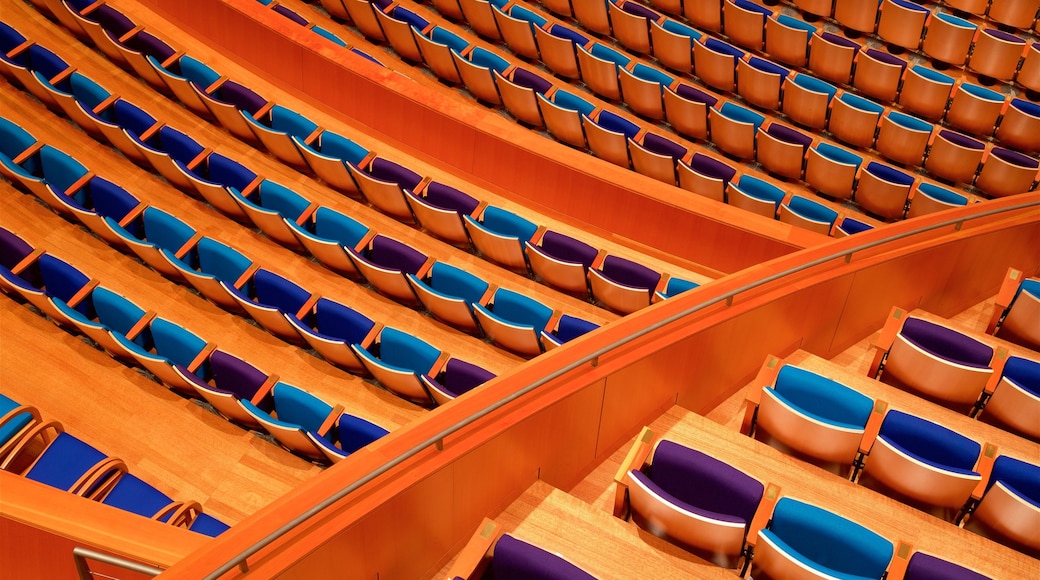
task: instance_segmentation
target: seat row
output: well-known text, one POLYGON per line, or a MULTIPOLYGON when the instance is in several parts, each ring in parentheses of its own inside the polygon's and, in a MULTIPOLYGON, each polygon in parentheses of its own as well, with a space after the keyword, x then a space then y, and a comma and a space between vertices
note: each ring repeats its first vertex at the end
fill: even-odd
POLYGON ((0 228, 0 289, 26 300, 59 326, 75 330, 91 339, 117 360, 138 365, 179 394, 207 401, 223 416, 249 429, 266 430, 285 448, 312 461, 335 462, 389 432, 367 420, 344 412, 342 405, 331 406, 297 387, 280 382, 277 375, 264 372, 237 356, 222 350, 179 325, 141 308, 123 296, 102 286, 63 260, 30 245, 10 231, 0 228))
POLYGON ((1034 351, 1023 349, 1024 356, 1010 356, 1007 348, 988 344, 950 327, 909 315, 896 307, 889 318, 875 347, 875 354, 868 375, 917 393, 958 411, 976 415, 992 416, 1015 431, 1036 439, 1040 434, 1040 363, 1027 357, 1039 358, 1034 351))
POLYGON ((109 456, 65 431, 61 423, 53 420, 44 421, 35 407, 21 405, 0 393, 0 469, 64 491, 151 519, 213 537, 219 535, 231 527, 205 512, 196 501, 176 501, 130 472, 124 462, 118 458, 109 456))
MULTIPOLYGON (((782 15, 786 24, 773 26, 772 16, 766 23, 766 51, 784 67, 702 33, 631 1, 618 5, 609 3, 612 28, 620 43, 638 52, 651 52, 663 65, 683 73, 692 71, 706 84, 721 91, 736 92, 754 106, 782 111, 797 122, 823 129, 824 104, 834 97, 837 89, 822 80, 840 84, 883 102, 898 103, 909 111, 935 121, 941 118, 954 127, 980 136, 996 135, 1007 147, 1031 154, 1040 147, 1035 131, 1040 124, 1040 109, 1034 103, 1016 98, 1007 99, 1003 94, 978 85, 966 83, 922 65, 911 65, 905 60, 872 48, 865 49, 858 43, 782 15), (803 28, 793 28, 803 36, 799 47, 771 46, 769 32, 799 22, 803 28), (799 99, 781 107, 781 87, 784 93, 799 92, 799 99), (800 72, 796 77, 785 66, 808 67, 816 76, 800 72), (638 41, 627 40, 634 35, 640 36, 638 41), (627 22, 636 17, 641 23, 627 22), (796 78, 799 86, 791 86, 796 78)), ((603 67, 597 60, 611 60, 623 67, 628 63, 614 57, 612 49, 558 23, 542 23, 545 19, 533 13, 527 33, 533 29, 542 60, 555 73, 572 78, 581 77, 591 89, 608 98, 619 99, 617 85, 608 76, 605 87, 597 82, 603 74, 586 74, 578 68, 603 67), (547 36, 560 42, 546 41, 547 36)), ((762 21, 741 26, 752 34, 763 29, 762 21)), ((518 46, 507 35, 506 42, 519 54, 518 46)), ((635 84, 620 71, 622 83, 635 84)), ((538 53, 523 55, 538 58, 538 53)), ((705 137, 694 132, 691 137, 705 137)))
MULTIPOLYGON (((216 115, 233 134, 264 145, 278 158, 300 170, 310 167, 329 184, 353 196, 362 195, 378 209, 405 222, 419 222, 432 234, 460 246, 472 246, 486 258, 514 270, 533 273, 548 284, 567 289, 574 284, 569 273, 561 280, 556 272, 561 265, 550 261, 531 259, 526 248, 540 245, 546 229, 507 211, 478 200, 453 187, 419 175, 404 166, 375 155, 349 139, 321 128, 301 115, 283 106, 253 101, 253 107, 267 111, 261 115, 249 115, 250 108, 216 115)), ((241 221, 252 221, 276 241, 298 250, 305 247, 331 268, 355 272, 350 259, 329 240, 316 241, 312 235, 317 206, 285 188, 265 180, 234 161, 209 150, 125 100, 97 95, 109 93, 85 77, 73 72, 64 92, 37 76, 28 76, 26 87, 34 93, 62 94, 60 108, 96 138, 107 140, 140 165, 151 166, 173 184, 187 192, 200 195, 216 208, 241 221), (271 190, 272 205, 263 208, 264 190, 271 190), (82 79, 78 86, 71 79, 82 79)), ((626 314, 672 294, 669 275, 652 272, 656 279, 649 286, 627 287, 624 280, 613 280, 603 269, 592 275, 593 260, 567 260, 562 266, 567 271, 578 268, 589 281, 570 291, 585 298, 598 288, 595 298, 612 309, 626 314)), ((179 61, 180 81, 170 81, 176 95, 195 94, 194 88, 216 77, 214 70, 184 54, 179 61)), ((407 302, 415 300, 405 284, 390 274, 398 290, 387 294, 407 302)), ((631 263, 634 269, 649 269, 619 256, 608 256, 611 262, 631 263)), ((559 234, 557 238, 568 238, 569 245, 591 248, 588 244, 559 234)), ((202 101, 184 103, 198 112, 207 110, 202 101)), ((43 61, 50 63, 57 57, 35 44, 39 53, 52 55, 43 61)), ((676 281, 684 290, 694 286, 693 282, 676 281)), ((534 330, 534 335, 554 328, 542 326, 534 330)), ((346 245, 355 246, 360 238, 346 245)))
MULTIPOLYGON (((814 577, 897 578, 933 578, 986 578, 961 566, 924 553, 914 553, 902 548, 897 552, 893 543, 866 527, 829 510, 795 498, 800 490, 783 490, 773 483, 765 483, 713 456, 668 439, 655 440, 654 434, 645 427, 616 476, 615 516, 633 519, 640 526, 728 568, 742 563, 741 577, 750 569, 753 578, 763 574, 771 578, 810 577, 803 574, 807 568, 814 577)), ((973 516, 981 519, 993 516, 992 504, 1000 518, 999 505, 1006 486, 1020 486, 1040 473, 1040 467, 1001 455, 995 463, 990 492, 973 516)))
POLYGON ((993 334, 1002 339, 1021 345, 1034 351, 1040 352, 1040 328, 1036 323, 1040 315, 1040 278, 1025 278, 1020 270, 1010 268, 1003 281, 994 307, 994 311, 986 330, 987 334, 993 334))

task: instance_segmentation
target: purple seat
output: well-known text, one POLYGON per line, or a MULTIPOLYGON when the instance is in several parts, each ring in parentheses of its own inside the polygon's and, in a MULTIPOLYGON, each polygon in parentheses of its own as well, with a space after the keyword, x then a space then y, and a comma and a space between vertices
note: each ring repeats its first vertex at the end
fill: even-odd
POLYGON ((433 261, 421 252, 398 240, 381 235, 376 235, 368 246, 359 252, 351 248, 346 248, 360 274, 374 287, 383 294, 410 306, 418 305, 419 302, 407 279, 406 274, 412 274, 420 278, 424 277, 433 261))
POLYGON ((402 272, 416 274, 428 257, 421 252, 395 239, 377 235, 372 241, 371 248, 362 254, 371 262, 388 269, 398 270, 402 272))
POLYGON ((651 290, 655 289, 660 279, 660 274, 652 269, 632 261, 615 256, 606 256, 599 270, 605 277, 618 284, 634 288, 647 289, 651 290))
POLYGON ((642 146, 649 151, 656 154, 670 157, 674 160, 680 159, 686 155, 688 151, 685 147, 665 137, 660 136, 652 133, 645 134, 642 142, 642 146))
POLYGON ((413 190, 418 186, 422 179, 417 173, 397 163, 378 157, 372 161, 367 171, 370 175, 378 179, 395 183, 403 189, 413 190))
POLYGON ((626 1, 621 7, 622 10, 633 15, 645 17, 652 21, 659 22, 662 16, 650 9, 636 2, 632 2, 626 1))
POLYGON ((863 47, 858 43, 842 36, 827 32, 823 32, 820 36, 827 41, 831 43, 850 48, 857 52, 863 47))
MULTIPOLYGON (((268 375, 254 366, 235 356, 218 349, 213 351, 208 360, 210 371, 215 389, 231 394, 240 399, 251 400, 268 379, 268 375)), ((266 411, 273 411, 273 397, 269 392, 264 400, 255 405, 266 411)), ((195 375, 182 368, 185 374, 195 375)))
POLYGON ((544 234, 539 244, 542 251, 546 254, 558 260, 566 262, 579 263, 586 269, 590 267, 598 254, 597 250, 587 243, 548 229, 544 234))
POLYGON ((718 100, 717 98, 706 92, 684 83, 678 85, 675 91, 679 96, 692 101, 703 103, 709 107, 713 107, 717 104, 718 100))
POLYGON ((681 188, 718 201, 725 201, 728 184, 736 174, 736 169, 725 163, 703 154, 695 153, 688 165, 679 163, 679 183, 681 188))
POLYGON ((961 566, 922 552, 915 552, 910 559, 903 577, 904 580, 986 580, 990 578, 961 566))
POLYGON ((276 5, 273 9, 274 11, 300 25, 305 26, 309 23, 307 19, 298 14, 294 11, 283 5, 276 5))
POLYGON ((779 124, 772 123, 765 132, 780 140, 789 143, 802 146, 803 152, 812 144, 812 138, 796 130, 779 124))
POLYGON ((455 188, 432 180, 424 191, 425 195, 425 201, 431 205, 440 209, 453 210, 461 214, 470 214, 479 206, 479 201, 475 198, 455 188))
POLYGON ((455 358, 450 358, 436 378, 424 375, 424 380, 428 385, 434 384, 442 391, 454 398, 465 393, 495 377, 496 375, 477 365, 455 358))
POLYGON ((521 68, 515 68, 511 78, 512 82, 522 87, 531 89, 538 93, 545 94, 553 87, 551 82, 531 72, 521 68))
POLYGON ((900 334, 915 345, 939 357, 958 364, 978 368, 988 368, 993 355, 993 349, 985 344, 950 328, 918 318, 908 318, 905 323, 900 334))
POLYGON ((506 534, 499 538, 494 548, 494 556, 491 563, 491 571, 495 580, 595 580, 595 578, 561 557, 506 534))
POLYGON ((225 81, 211 96, 221 101, 232 105, 237 109, 248 112, 252 116, 268 103, 264 98, 249 88, 234 81, 225 81))
POLYGON ((700 173, 722 180, 727 183, 735 176, 736 170, 727 164, 705 155, 695 154, 690 163, 690 167, 700 173))

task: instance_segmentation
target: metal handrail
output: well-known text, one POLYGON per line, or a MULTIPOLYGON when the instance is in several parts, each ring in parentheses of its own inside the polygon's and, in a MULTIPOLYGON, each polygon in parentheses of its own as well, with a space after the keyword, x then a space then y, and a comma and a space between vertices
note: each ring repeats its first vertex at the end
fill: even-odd
POLYGON ((430 437, 355 481, 299 515, 255 543, 206 576, 204 580, 215 580, 236 566, 248 572, 246 559, 329 506, 429 447, 438 443, 452 434, 539 387, 584 365, 617 348, 678 320, 721 302, 730 300, 736 296, 779 279, 833 260, 881 245, 951 225, 959 226, 965 222, 997 214, 1040 206, 1040 198, 1011 206, 980 211, 968 217, 960 217, 913 229, 832 253, 764 277, 692 306, 680 312, 638 330, 552 372, 493 403, 430 437))
POLYGON ((94 560, 126 569, 130 571, 155 577, 164 571, 161 569, 113 555, 102 553, 88 548, 80 547, 73 548, 73 556, 78 575, 81 580, 92 580, 92 574, 86 561, 88 559, 94 560))

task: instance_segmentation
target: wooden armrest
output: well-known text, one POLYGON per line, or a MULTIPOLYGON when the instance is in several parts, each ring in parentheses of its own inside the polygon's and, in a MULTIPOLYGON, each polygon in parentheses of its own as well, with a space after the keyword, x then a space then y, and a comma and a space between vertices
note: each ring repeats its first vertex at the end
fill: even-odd
POLYGON ((258 121, 266 115, 273 109, 274 105, 273 101, 267 101, 264 105, 257 110, 252 116, 253 119, 258 121))
POLYGON ((63 193, 68 196, 70 196, 77 191, 85 186, 89 181, 95 177, 95 173, 88 171, 68 186, 63 193))
POLYGON ((427 374, 432 377, 436 377, 443 369, 446 364, 451 357, 449 353, 442 351, 438 358, 433 364, 430 370, 427 374))
POLYGON ((976 471, 981 475, 981 479, 971 495, 972 499, 977 501, 981 499, 987 488, 992 472, 994 462, 998 454, 999 449, 996 445, 989 442, 985 442, 976 467, 976 471))
POLYGON ((752 547, 756 544, 758 534, 766 525, 771 517, 776 504, 780 497, 781 487, 773 483, 768 483, 761 501, 750 523, 747 539, 747 544, 752 547))
POLYGON ((324 128, 320 126, 316 126, 314 130, 305 138, 303 140, 303 144, 309 145, 317 139, 320 134, 324 132, 324 128))
POLYGON ((207 343, 191 362, 186 367, 189 371, 193 373, 198 370, 201 366, 217 348, 216 343, 207 343))
POLYGON ((502 77, 508 80, 511 80, 513 72, 517 69, 517 65, 509 65, 501 74, 502 77))
MULTIPOLYGON (((7 471, 13 471, 9 468, 14 465, 28 469, 29 462, 17 461, 23 452, 36 449, 35 447, 30 447, 30 442, 38 438, 41 440, 44 447, 56 438, 56 436, 64 431, 63 426, 58 422, 54 420, 47 421, 38 423, 27 432, 18 443, 3 460, 0 464, 0 470, 7 471), (47 437, 47 431, 54 431, 50 438, 47 437)), ((17 471, 16 475, 24 475, 24 471, 17 471)))
POLYGON ((18 405, 0 417, 0 427, 15 417, 23 413, 30 413, 34 420, 33 423, 37 423, 42 420, 38 409, 30 405, 18 405))
POLYGON ((196 232, 192 237, 185 241, 185 242, 173 255, 178 259, 182 259, 191 249, 195 247, 204 236, 201 232, 196 232))
POLYGON ((499 287, 496 283, 490 283, 487 289, 476 304, 479 304, 483 306, 487 306, 497 291, 499 287))
POLYGON ((147 203, 141 202, 126 214, 123 218, 119 220, 118 225, 125 228, 127 226, 140 216, 149 205, 147 203))
POLYGON ((424 176, 421 180, 415 187, 412 191, 415 195, 421 195, 425 191, 428 186, 433 180, 431 176, 424 176))
POLYGON ((304 302, 295 314, 296 318, 303 320, 306 315, 313 310, 317 302, 320 298, 320 295, 315 293, 310 296, 307 301, 304 302))
POLYGON ((877 378, 880 368, 885 356, 891 347, 894 341, 896 336, 902 327, 906 313, 903 309, 897 307, 893 307, 876 343, 871 346, 875 349, 875 354, 868 372, 868 376, 872 378, 877 378))
POLYGON ((49 84, 55 86, 68 78, 72 74, 77 71, 76 67, 70 66, 58 73, 48 80, 49 84))
POLYGON ((879 399, 875 401, 873 409, 866 424, 859 448, 859 453, 868 455, 877 437, 888 407, 888 402, 879 399))
POLYGON ((428 272, 432 269, 432 266, 438 261, 434 258, 428 256, 426 260, 419 268, 415 274, 415 276, 421 279, 425 277, 428 272))
POLYGON ((279 380, 279 376, 276 374, 270 374, 267 378, 264 383, 260 386, 254 395, 250 400, 251 403, 258 406, 263 399, 266 398, 273 388, 273 387, 279 380))
POLYGON ((475 218, 479 215, 486 209, 489 204, 489 202, 485 200, 479 200, 477 205, 474 209, 469 215, 475 218))
POLYGON ((773 355, 768 355, 755 378, 745 398, 746 402, 745 414, 739 431, 746 436, 750 434, 756 411, 760 403, 763 388, 774 385, 776 377, 783 365, 781 359, 773 355))
POLYGON ((160 63, 164 69, 180 59, 180 58, 186 54, 185 50, 180 50, 175 52, 160 63))
POLYGON ((30 48, 35 42, 31 40, 27 39, 6 53, 6 55, 9 59, 13 59, 30 48))
POLYGON ((253 276, 260 266, 256 263, 252 263, 240 276, 233 285, 235 289, 241 289, 244 284, 253 276))
POLYGON ((608 251, 604 249, 599 249, 596 256, 593 260, 591 264, 589 269, 597 269, 601 268, 602 264, 607 256, 610 255, 608 251))
POLYGON ((260 185, 260 184, 266 179, 258 175, 240 192, 243 198, 246 198, 254 192, 260 185))
POLYGON ((468 44, 463 50, 458 53, 462 58, 468 58, 468 55, 475 49, 476 45, 472 44, 468 44))
POLYGON ((459 553, 447 574, 447 578, 461 577, 468 580, 480 577, 482 560, 483 561, 501 532, 501 526, 492 520, 485 517, 475 533, 459 553))
POLYGON ((209 95, 227 81, 230 79, 227 75, 222 75, 216 80, 204 89, 203 93, 209 95))
POLYGON ((637 143, 642 144, 646 134, 649 132, 646 128, 641 128, 633 139, 637 143))
POLYGON ((983 394, 986 396, 992 395, 995 389, 999 383, 1002 377, 1004 368, 1009 354, 1007 348, 1002 346, 998 346, 995 351, 994 355, 990 362, 990 366, 993 370, 983 390, 983 394))
POLYGON ((11 268, 11 272, 16 275, 18 275, 38 260, 46 251, 42 249, 39 248, 35 249, 11 268))
POLYGON ((70 307, 74 308, 86 298, 100 283, 100 281, 96 279, 91 279, 72 296, 66 303, 70 307))
POLYGON ((362 340, 360 344, 361 347, 366 349, 373 344, 376 338, 385 326, 383 323, 376 322, 370 330, 362 340))
POLYGON ((79 11, 79 15, 86 16, 92 13, 102 6, 105 5, 107 0, 96 0, 90 4, 79 11))
POLYGON ((93 114, 99 114, 120 99, 119 95, 111 94, 92 109, 93 114))
POLYGON ((19 165, 37 153, 45 144, 41 141, 37 141, 31 145, 12 159, 12 164, 19 165))
POLYGON ((318 428, 317 433, 322 436, 325 436, 333 426, 338 418, 342 415, 345 409, 344 405, 340 404, 336 404, 332 409, 329 414, 318 428))
POLYGON ((309 220, 314 213, 321 207, 317 202, 313 202, 306 208, 305 208, 298 218, 295 221, 296 224, 302 226, 305 222, 309 220))
POLYGON ((909 543, 902 540, 899 540, 893 557, 889 565, 886 576, 886 580, 902 580, 905 575, 906 569, 908 565, 910 556, 913 551, 913 546, 909 543))
POLYGON ((644 427, 637 436, 627 455, 620 465, 614 477, 616 488, 613 515, 620 518, 625 516, 627 508, 628 473, 633 469, 641 469, 653 447, 656 436, 648 427, 644 427))
POLYGON ((158 121, 157 122, 140 134, 138 138, 141 142, 145 142, 157 133, 161 128, 165 126, 165 122, 158 121))
POLYGON ((554 309, 544 329, 537 329, 541 332, 551 333, 552 331, 557 329, 557 326, 563 315, 563 311, 559 309, 554 309))
POLYGON ((118 475, 127 473, 128 469, 123 460, 115 457, 106 457, 85 473, 70 487, 69 492, 90 499, 101 499, 111 491, 118 479, 118 475))
POLYGON ((124 335, 126 338, 132 341, 157 317, 157 313, 154 311, 147 311, 124 335))
POLYGON ((1014 268, 1009 268, 1002 283, 996 298, 994 309, 986 329, 986 334, 993 334, 1003 314, 1010 305, 1016 295, 1022 280, 1022 272, 1014 268))
POLYGON ((130 30, 118 38, 119 43, 124 43, 132 38, 137 34, 146 28, 142 24, 138 24, 130 30))
POLYGON ((370 229, 359 241, 352 249, 359 253, 368 247, 377 234, 375 231, 370 229))
POLYGON ((355 166, 360 170, 365 171, 377 157, 377 152, 371 151, 355 166))
POLYGON ((560 90, 558 86, 554 85, 552 85, 549 89, 545 91, 544 95, 546 99, 550 99, 551 101, 551 97, 559 90, 560 90))
POLYGON ((201 151, 192 159, 186 164, 187 169, 192 170, 204 161, 213 151, 211 148, 207 147, 201 151))
POLYGON ((202 512, 202 506, 197 502, 192 500, 190 501, 174 501, 154 515, 152 519, 158 520, 164 516, 170 514, 165 523, 179 527, 186 527, 198 514, 202 512))

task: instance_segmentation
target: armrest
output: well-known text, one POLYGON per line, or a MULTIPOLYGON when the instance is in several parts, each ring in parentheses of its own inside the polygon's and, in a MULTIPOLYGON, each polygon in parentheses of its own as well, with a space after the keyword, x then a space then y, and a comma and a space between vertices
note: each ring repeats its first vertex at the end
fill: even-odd
POLYGON ((913 550, 913 546, 905 541, 900 540, 897 545, 893 558, 890 563, 887 571, 886 580, 903 580, 909 562, 909 558, 913 550))
POLYGON ((156 318, 157 314, 155 311, 147 311, 124 335, 126 338, 132 341, 156 318))
POLYGON ((746 395, 746 404, 745 413, 740 430, 741 434, 750 435, 752 431, 756 412, 761 400, 762 388, 773 385, 779 372, 783 365, 781 359, 773 355, 768 355, 746 395))
POLYGON ((119 95, 112 94, 100 102, 91 110, 95 114, 99 114, 120 99, 119 95))
POLYGON ((189 364, 186 368, 193 373, 205 362, 217 347, 215 343, 207 343, 204 347, 189 364))
POLYGON ((58 73, 48 80, 49 84, 56 85, 67 79, 72 74, 77 71, 77 67, 70 66, 58 73))
POLYGON ((82 16, 86 16, 92 13, 102 6, 106 4, 107 0, 95 0, 95 1, 82 9, 77 13, 82 16))
POLYGON ((151 519, 159 520, 165 515, 170 514, 165 523, 179 527, 187 527, 202 511, 202 506, 197 502, 192 500, 190 501, 175 501, 170 504, 155 514, 151 519))
POLYGON ((66 302, 67 305, 74 308, 84 300, 101 282, 95 278, 89 281, 66 302))
POLYGON ((36 141, 12 159, 12 163, 15 165, 19 165, 37 153, 45 144, 41 141, 36 141))
POLYGON ((858 452, 851 469, 850 480, 856 482, 860 471, 864 465, 863 458, 869 454, 878 435, 889 404, 881 399, 875 401, 873 409, 865 426, 859 447, 858 452))
POLYGON ((186 164, 186 169, 192 170, 204 161, 213 151, 211 148, 206 147, 201 151, 191 160, 186 164))
POLYGON ((776 504, 780 497, 781 487, 773 483, 768 483, 765 490, 763 497, 750 523, 747 539, 747 543, 749 547, 753 547, 757 541, 758 532, 762 530, 767 524, 771 517, 776 504))
POLYGON ((121 475, 128 472, 128 468, 121 458, 108 457, 100 461, 80 478, 68 491, 73 494, 92 499, 99 499, 105 497, 115 485, 121 475))
POLYGON ((990 362, 990 367, 994 370, 982 392, 987 396, 992 395, 1002 376, 1005 365, 1009 354, 1007 348, 999 345, 995 350, 994 355, 990 362))
POLYGON ((15 472, 18 475, 23 475, 31 466, 31 462, 21 461, 17 461, 23 453, 31 449, 36 450, 40 448, 36 447, 30 447, 30 442, 38 438, 40 439, 44 448, 63 431, 62 425, 58 422, 54 420, 48 420, 32 427, 11 450, 0 465, 0 470, 7 471, 11 471, 10 467, 13 465, 24 466, 23 470, 15 472), (47 436, 47 431, 53 431, 49 439, 47 436))
POLYGON ((987 442, 983 444, 983 449, 976 466, 976 471, 981 475, 981 479, 971 495, 972 500, 977 501, 981 499, 986 489, 992 473, 993 465, 998 454, 999 448, 994 444, 987 442))
POLYGON ((149 139, 162 128, 166 125, 164 122, 158 121, 139 135, 138 138, 142 143, 146 142, 149 139))
POLYGON ((258 175, 240 192, 243 198, 245 198, 252 194, 252 192, 256 190, 265 179, 258 175))
POLYGON ((226 75, 222 75, 212 83, 203 90, 205 94, 209 95, 223 84, 229 80, 229 77, 226 75))
POLYGON ((994 309, 986 329, 987 334, 994 334, 998 324, 1004 313, 1010 305, 1013 300, 1022 281, 1022 272, 1013 268, 1009 268, 1002 283, 995 302, 994 309))
POLYGON ((259 270, 260 266, 254 262, 248 267, 246 269, 234 283, 233 285, 235 289, 241 289, 250 278, 259 270))
POLYGON ((417 278, 421 279, 425 277, 432 267, 437 261, 434 257, 428 256, 424 263, 419 267, 415 275, 417 278))
POLYGON ((313 310, 317 302, 321 297, 317 294, 312 294, 305 303, 301 305, 301 306, 295 314, 295 318, 302 320, 309 313, 313 310))
POLYGON ((426 189, 433 180, 430 176, 424 176, 421 180, 416 186, 413 190, 413 193, 417 195, 421 195, 426 189))
POLYGON ((430 370, 427 374, 432 377, 436 377, 443 369, 451 357, 449 353, 442 351, 438 358, 433 364, 430 370))
POLYGON ((144 210, 150 207, 146 202, 141 202, 126 214, 123 218, 119 220, 118 225, 125 228, 142 214, 144 210))
POLYGON ((256 392, 250 400, 253 405, 257 406, 269 395, 272 390, 274 385, 279 381, 279 376, 276 374, 270 374, 263 384, 258 388, 256 392))
POLYGON ((144 30, 145 26, 138 24, 126 33, 119 37, 118 41, 122 44, 131 39, 140 32, 144 30))
POLYGON ((35 249, 11 268, 11 272, 16 275, 18 275, 38 260, 46 251, 42 249, 39 248, 35 249))
POLYGON ((616 488, 613 515, 620 518, 626 516, 627 506, 628 474, 631 469, 641 469, 652 449, 656 436, 648 427, 644 427, 636 438, 633 444, 614 477, 616 488))
POLYGON ((483 567, 482 563, 501 531, 501 525, 485 517, 478 529, 459 553, 454 562, 448 570, 447 578, 461 577, 467 579, 479 578, 483 567))
POLYGON ((186 51, 180 50, 175 52, 168 57, 162 61, 161 65, 164 69, 180 59, 180 58, 186 54, 186 51))
POLYGON ((73 193, 84 187, 89 181, 95 177, 94 173, 90 171, 87 171, 75 181, 66 188, 63 193, 69 196, 73 193))
POLYGON ((13 449, 30 430, 42 420, 39 412, 35 407, 27 405, 19 405, 0 417, 0 426, 1 428, 16 417, 24 413, 29 413, 31 417, 30 421, 17 433, 13 433, 7 441, 0 443, 0 461, 6 456, 9 450, 13 449))
POLYGON ((322 436, 325 436, 333 426, 338 418, 342 415, 345 409, 344 405, 340 404, 336 404, 332 409, 329 414, 318 428, 317 433, 322 436))
POLYGON ((896 336, 902 327, 906 313, 904 310, 897 307, 893 307, 876 343, 871 345, 874 350, 874 357, 868 372, 868 376, 872 378, 877 378, 884 360, 895 339, 896 336))
POLYGON ((6 56, 11 59, 15 58, 20 54, 24 52, 36 43, 32 40, 27 39, 6 53, 6 56))
POLYGON ((258 121, 270 112, 274 105, 273 101, 268 101, 260 108, 253 115, 253 119, 258 121))
POLYGON ((182 259, 191 249, 195 247, 204 236, 201 232, 196 232, 192 237, 185 241, 185 242, 173 255, 178 259, 182 259))

